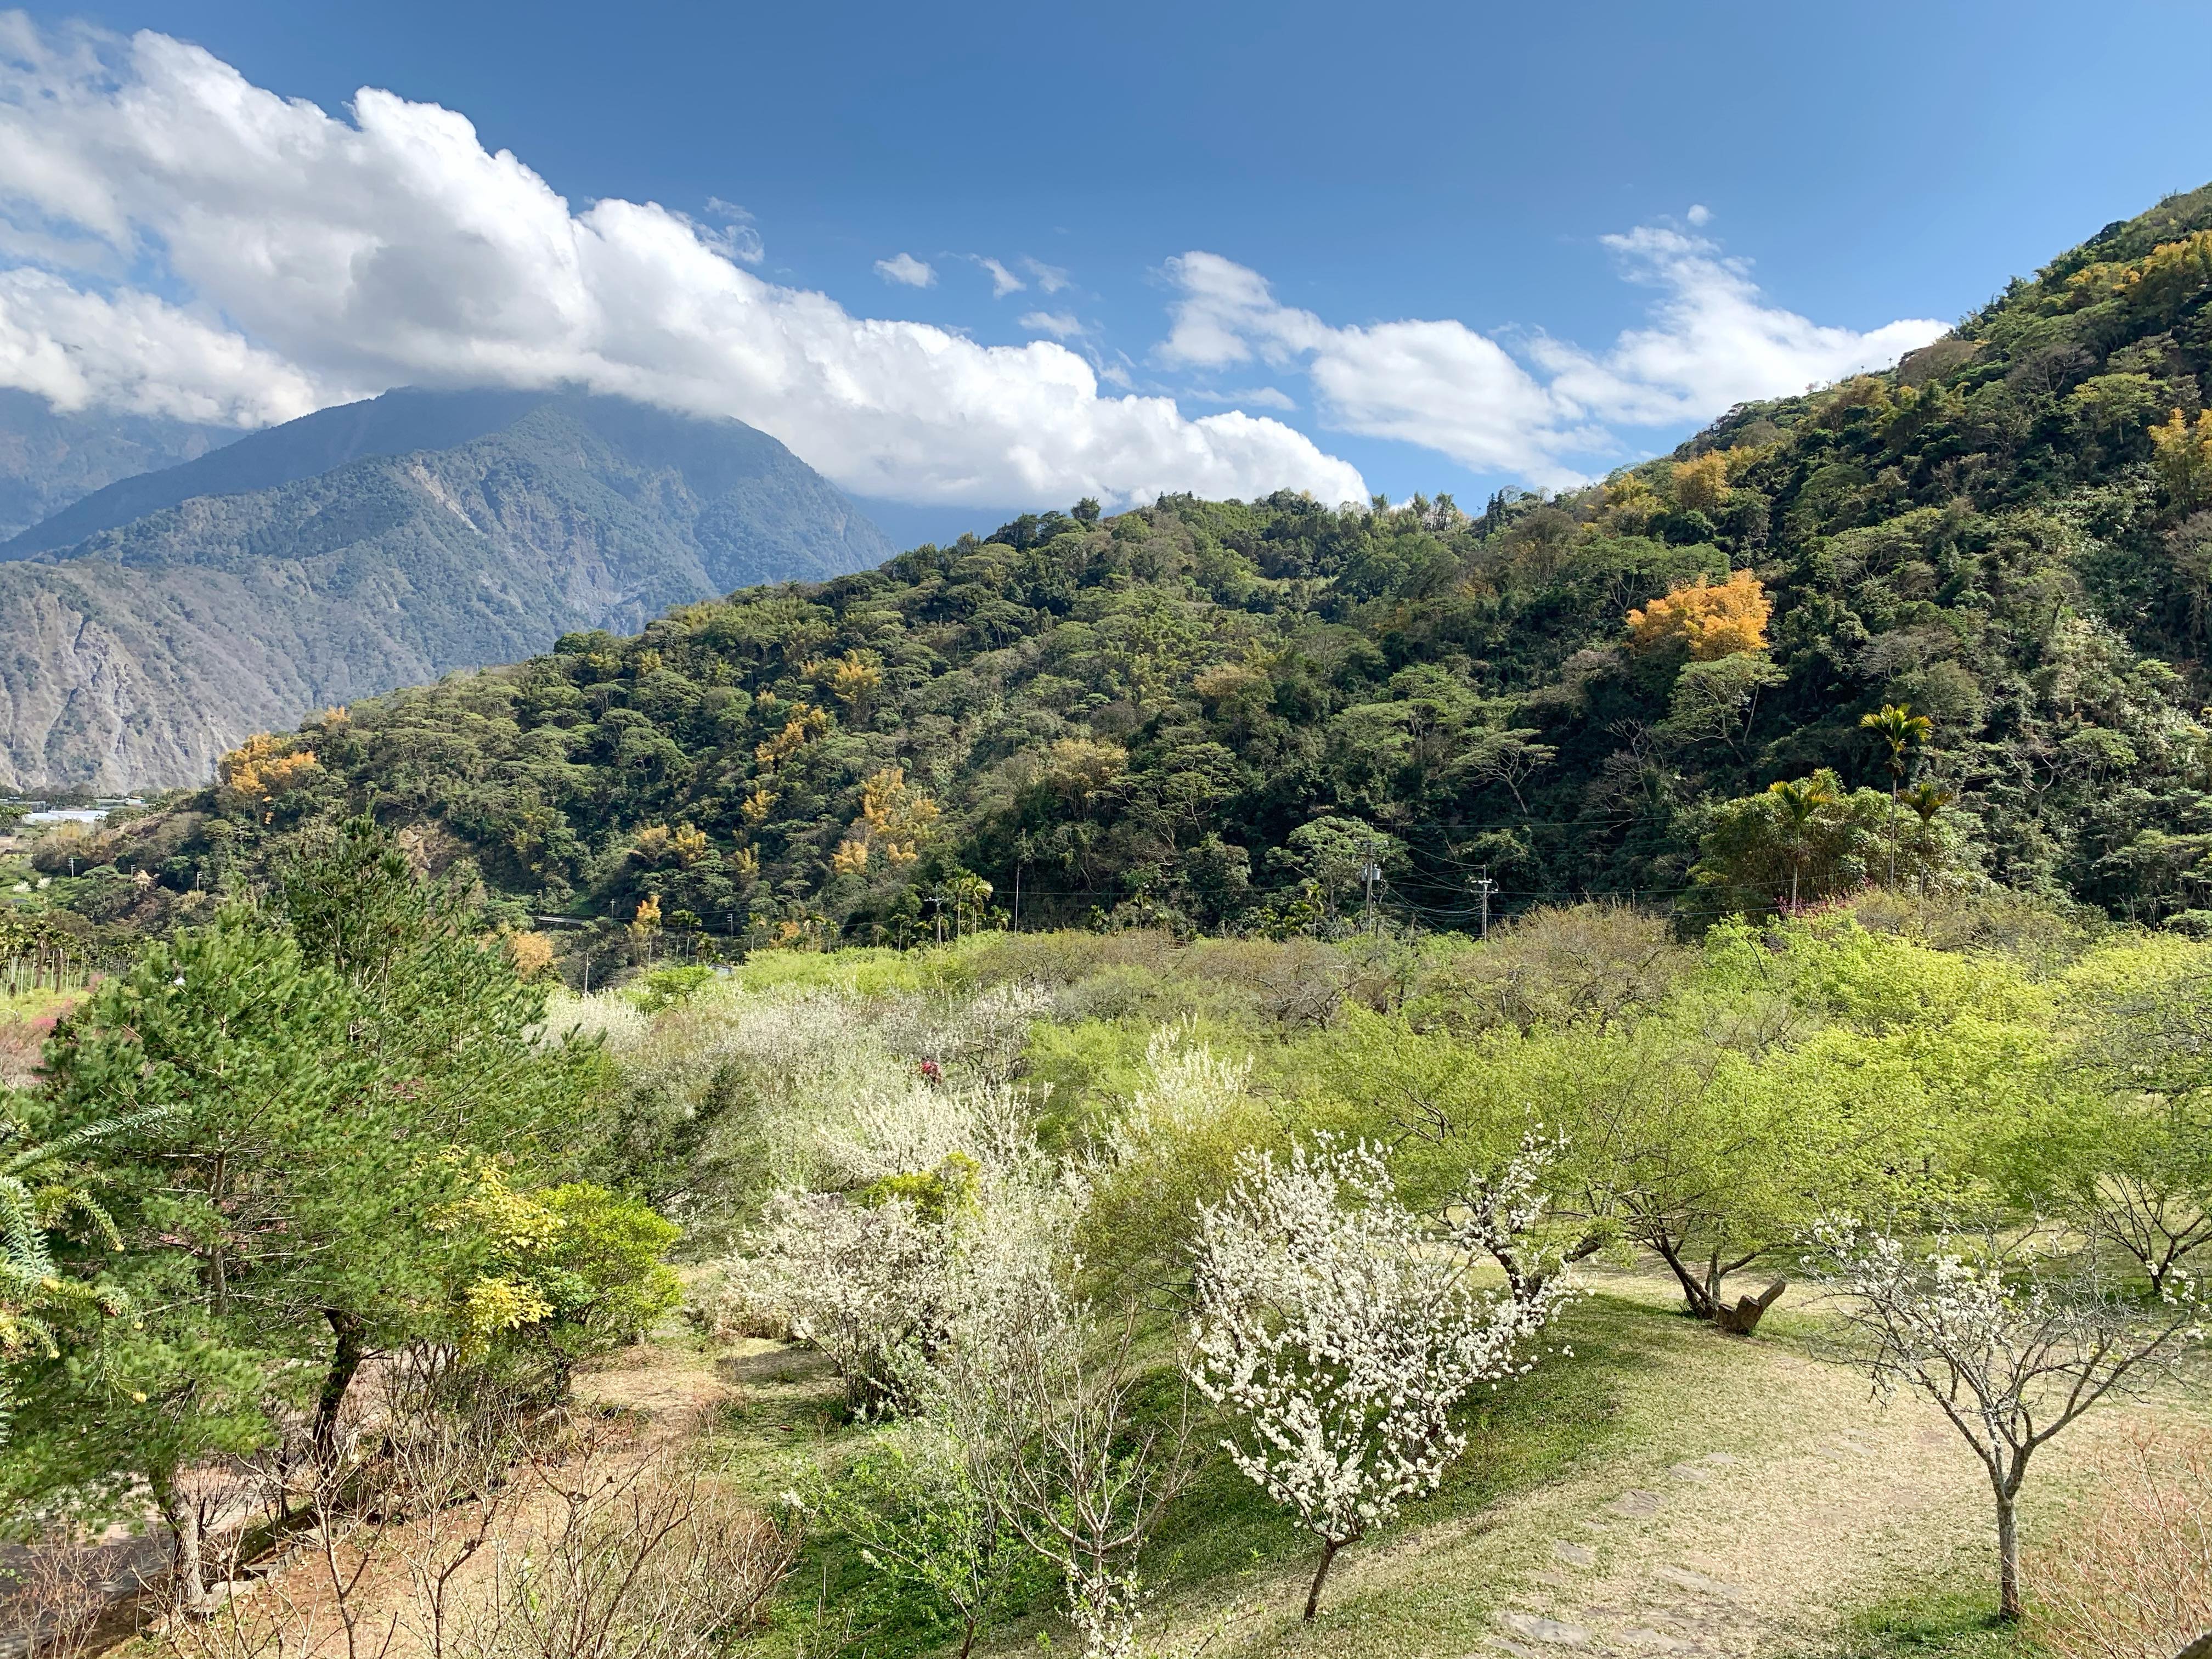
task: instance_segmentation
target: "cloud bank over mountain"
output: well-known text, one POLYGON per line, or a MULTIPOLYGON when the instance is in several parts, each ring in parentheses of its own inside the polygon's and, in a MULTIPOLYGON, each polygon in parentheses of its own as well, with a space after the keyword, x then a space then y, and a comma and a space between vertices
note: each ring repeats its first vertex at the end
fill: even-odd
MULTIPOLYGON (((257 426, 399 385, 588 387, 691 414, 733 416, 772 433, 848 490, 903 501, 982 504, 1095 496, 1118 506, 1174 490, 1249 498, 1288 487, 1332 502, 1365 496, 1360 471, 1265 410, 1310 406, 1319 429, 1419 445, 1474 471, 1556 487, 1606 470, 1742 399, 1784 394, 1887 362, 1943 331, 1935 320, 1905 319, 1864 332, 1820 325, 1768 301, 1740 262, 1698 231, 1711 215, 1603 239, 1627 279, 1653 292, 1647 324, 1593 351, 1539 331, 1485 333, 1452 319, 1339 324, 1279 301, 1262 274, 1203 250, 1168 261, 1170 332, 1151 359, 1170 380, 1140 391, 1092 325, 1066 307, 1023 313, 1028 343, 993 346, 934 325, 855 316, 830 297, 758 276, 763 243, 744 210, 712 202, 713 224, 652 203, 606 198, 578 211, 511 151, 488 152, 464 115, 366 88, 343 118, 260 88, 203 49, 150 31, 125 39, 82 27, 50 30, 0 15, 0 384, 40 393, 63 411, 90 407, 257 426), (1271 386, 1242 392, 1214 375, 1248 364, 1306 380, 1305 400, 1271 386)), ((1070 285, 1058 266, 972 255, 999 296, 1070 285)), ((903 251, 874 265, 887 284, 915 291, 935 283, 933 266, 903 251)))
POLYGON ((0 276, 0 383, 38 392, 64 410, 95 404, 255 426, 397 384, 587 386, 693 414, 735 416, 772 433, 848 489, 916 501, 1146 500, 1165 489, 1250 496, 1288 486, 1332 501, 1364 494, 1359 472, 1281 422, 1233 411, 1188 420, 1166 396, 1104 396, 1085 358, 1052 341, 990 347, 930 325, 854 317, 824 295, 772 284, 743 267, 753 250, 658 204, 606 198, 579 213, 511 152, 488 153, 463 115, 364 88, 345 120, 260 88, 204 50, 149 31, 125 40, 84 28, 45 32, 15 14, 0 21, 0 253, 20 263, 0 276))

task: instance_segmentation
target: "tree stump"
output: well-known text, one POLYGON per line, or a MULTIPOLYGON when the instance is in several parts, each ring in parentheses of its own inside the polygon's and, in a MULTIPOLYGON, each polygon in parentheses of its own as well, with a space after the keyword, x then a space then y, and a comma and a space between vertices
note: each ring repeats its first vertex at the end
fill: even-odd
POLYGON ((1776 1279, 1759 1296, 1744 1295, 1732 1305, 1723 1304, 1715 1310, 1714 1322, 1722 1331, 1747 1337, 1753 1332, 1768 1308, 1783 1295, 1787 1287, 1786 1279, 1776 1279))

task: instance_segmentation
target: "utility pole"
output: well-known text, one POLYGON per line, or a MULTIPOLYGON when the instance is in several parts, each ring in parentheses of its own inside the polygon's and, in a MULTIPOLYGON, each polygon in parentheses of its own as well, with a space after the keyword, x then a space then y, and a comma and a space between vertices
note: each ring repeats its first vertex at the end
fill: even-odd
POLYGON ((1365 890, 1364 902, 1366 930, 1373 936, 1378 930, 1375 902, 1375 887, 1382 873, 1375 856, 1375 844, 1370 837, 1367 844, 1366 858, 1360 872, 1365 890))
POLYGON ((945 942, 944 907, 949 902, 944 896, 932 896, 923 901, 933 908, 934 915, 936 944, 941 945, 945 942))
POLYGON ((1490 921, 1490 901, 1497 885, 1489 876, 1487 864, 1482 866, 1482 875, 1473 883, 1479 897, 1480 908, 1480 939, 1486 940, 1490 921))

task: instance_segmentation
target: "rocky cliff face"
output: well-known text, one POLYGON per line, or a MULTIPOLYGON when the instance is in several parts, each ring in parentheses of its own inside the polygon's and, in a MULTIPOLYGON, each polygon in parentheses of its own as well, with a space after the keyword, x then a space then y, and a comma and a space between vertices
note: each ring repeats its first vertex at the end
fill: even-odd
POLYGON ((666 607, 763 580, 823 577, 878 562, 892 550, 841 495, 772 440, 735 422, 694 422, 611 398, 550 397, 506 428, 450 449, 363 458, 319 475, 241 495, 191 497, 58 553, 0 565, 0 786, 148 789, 204 781, 217 755, 253 731, 286 726, 321 708, 541 650, 564 631, 602 627, 631 631, 666 607))

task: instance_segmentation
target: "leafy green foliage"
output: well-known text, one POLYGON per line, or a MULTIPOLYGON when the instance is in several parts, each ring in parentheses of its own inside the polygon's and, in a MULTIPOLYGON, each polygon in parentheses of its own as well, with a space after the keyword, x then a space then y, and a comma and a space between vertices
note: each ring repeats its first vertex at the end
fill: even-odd
POLYGON ((284 740, 319 764, 197 853, 209 868, 258 859, 295 826, 371 802, 385 821, 432 823, 502 892, 623 923, 653 899, 666 933, 903 944, 1020 908, 1036 924, 1091 916, 1279 933, 1348 926, 1372 842, 1386 909, 1433 926, 1468 921, 1470 881, 1486 866, 1507 908, 1590 891, 1678 896, 1691 918, 1778 901, 1815 857, 1776 842, 1765 786, 1833 775, 1820 893, 1925 872, 2075 894, 2118 914, 2157 919, 2197 906, 2212 887, 2197 658, 2212 594, 2191 478, 2160 461, 2175 409, 2192 435, 2212 356, 2212 313, 2191 253, 2212 212, 2203 191, 2101 234, 1889 374, 1732 413, 1674 458, 1558 499, 1504 495, 1472 519, 1445 500, 1340 513, 1287 495, 1246 504, 1175 498, 1108 520, 1046 513, 828 583, 755 589, 672 611, 633 637, 579 632, 530 662, 379 701, 284 740), (1895 790, 1898 824, 1867 823, 1858 789, 1895 790))
POLYGON ((330 1453, 334 1418, 367 1352, 427 1341, 458 1344, 474 1358, 536 1367, 559 1389, 579 1358, 633 1339, 674 1303, 674 1280, 660 1262, 677 1231, 634 1197, 569 1178, 591 1154, 606 1060, 593 1042, 544 1033, 546 991, 520 981, 458 883, 418 880, 391 836, 362 819, 301 842, 284 871, 282 914, 232 906, 215 923, 151 945, 62 1021, 16 1119, 33 1139, 22 1173, 69 1176, 10 1218, 10 1254, 39 1270, 46 1301, 65 1310, 38 1351, 12 1358, 21 1426, 9 1476, 27 1491, 95 1498, 128 1472, 173 1495, 176 1472, 209 1455, 255 1451, 305 1418, 318 1455, 330 1453), (512 1291, 513 1317, 486 1316, 487 1288, 512 1291))
POLYGON ((966 1659, 981 1629, 1049 1590, 1051 1577, 1012 1524, 976 1488, 958 1452, 921 1429, 889 1435, 832 1479, 819 1479, 802 1498, 808 1521, 838 1539, 866 1571, 859 1607, 872 1628, 867 1646, 900 1651, 957 1634, 959 1659, 966 1659))

